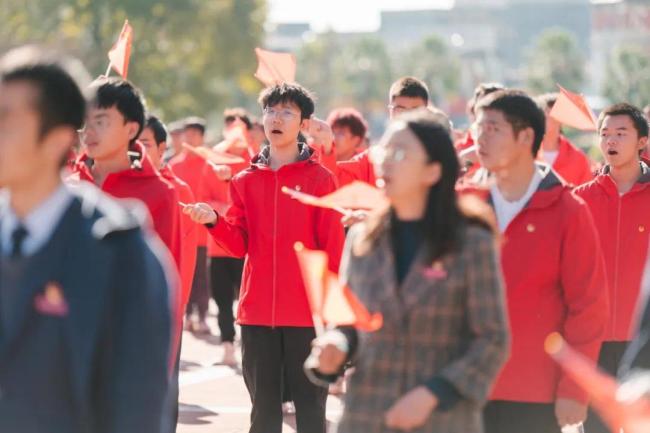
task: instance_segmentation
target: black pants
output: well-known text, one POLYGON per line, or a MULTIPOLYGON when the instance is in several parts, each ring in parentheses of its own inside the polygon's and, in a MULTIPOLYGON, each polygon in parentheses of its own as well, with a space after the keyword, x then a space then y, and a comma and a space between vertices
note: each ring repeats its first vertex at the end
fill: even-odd
POLYGON ((229 257, 210 257, 210 283, 213 297, 218 307, 218 324, 222 342, 233 342, 235 337, 233 306, 235 294, 241 283, 241 279, 243 268, 243 260, 229 257))
MULTIPOLYGON (((629 342, 603 342, 600 353, 598 364, 601 369, 614 376, 616 376, 623 356, 629 342)), ((611 431, 602 420, 597 413, 590 408, 585 426, 585 433, 608 433, 611 431)))
POLYGON ((250 433, 282 433, 282 390, 285 377, 296 408, 297 433, 325 433, 326 429, 325 409, 328 392, 326 388, 319 387, 311 383, 303 371, 303 364, 311 350, 311 343, 315 336, 314 328, 307 328, 250 326, 244 325, 241 329, 243 377, 251 398, 252 405, 250 433))
POLYGON ((204 320, 207 314, 210 296, 208 289, 207 255, 207 247, 198 247, 197 252, 196 264, 190 297, 187 307, 186 314, 189 317, 196 308, 200 320, 204 320))
POLYGON ((538 403, 501 401, 497 400, 488 402, 483 413, 484 419, 485 433, 560 433, 561 431, 555 416, 554 404, 550 403, 544 404, 538 403))

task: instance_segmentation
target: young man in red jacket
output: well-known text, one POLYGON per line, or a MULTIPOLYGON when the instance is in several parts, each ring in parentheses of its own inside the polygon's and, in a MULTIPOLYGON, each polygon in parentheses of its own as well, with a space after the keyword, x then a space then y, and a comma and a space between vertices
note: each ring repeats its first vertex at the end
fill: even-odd
MULTIPOLYGON (((321 157, 323 164, 335 174, 340 187, 355 181, 363 181, 374 186, 376 181, 375 173, 369 158, 369 150, 365 150, 347 161, 337 161, 336 152, 332 146, 323 145, 321 157)), ((429 102, 429 92, 425 82, 413 77, 402 77, 391 85, 389 92, 389 117, 392 119, 402 113, 427 106, 429 102)))
MULTIPOLYGON (((210 296, 208 284, 208 270, 207 247, 208 234, 204 227, 199 227, 196 265, 190 297, 186 312, 186 326, 188 330, 203 334, 209 334, 210 330, 206 321, 210 296), (192 315, 195 309, 199 319, 195 322, 192 315)), ((207 201, 215 188, 216 176, 205 177, 204 174, 207 164, 205 160, 191 152, 184 150, 179 154, 170 160, 169 165, 176 175, 190 186, 196 200, 201 201, 207 201)), ((199 117, 190 117, 185 119, 183 137, 184 143, 192 147, 203 147, 206 127, 206 121, 199 117)))
POLYGON ((566 182, 574 186, 578 186, 593 179, 593 175, 589 158, 563 135, 561 133, 561 124, 557 121, 549 116, 549 114, 556 102, 558 96, 557 92, 538 96, 537 101, 544 112, 546 117, 546 125, 545 134, 538 157, 541 160, 552 166, 553 170, 566 182))
POLYGON ((155 230, 175 259, 180 264, 180 235, 178 205, 178 196, 173 186, 162 178, 147 156, 141 144, 137 139, 144 126, 145 118, 145 106, 140 92, 130 82, 115 78, 103 78, 95 81, 90 87, 91 99, 85 125, 81 133, 81 138, 85 151, 78 159, 69 180, 91 182, 98 186, 105 192, 117 198, 133 198, 142 201, 150 212, 155 230))
POLYGON ((214 239, 232 256, 246 257, 237 319, 241 327, 243 375, 252 400, 250 433, 280 433, 282 429, 282 396, 283 368, 296 409, 297 431, 302 432, 324 433, 326 428, 325 409, 327 390, 310 383, 303 370, 303 364, 310 352, 311 341, 315 336, 311 313, 294 250, 294 243, 301 242, 308 248, 324 250, 328 253, 330 270, 337 271, 344 237, 338 214, 330 210, 302 205, 281 192, 284 186, 320 197, 334 191, 336 183, 333 175, 318 162, 314 150, 296 140, 301 129, 307 129, 314 110, 314 102, 309 92, 298 84, 282 84, 264 90, 260 96, 265 131, 270 143, 252 162, 251 167, 237 175, 230 183, 231 206, 226 215, 219 215, 207 204, 201 203, 186 207, 185 211, 198 223, 207 224, 214 239))
POLYGON ((478 104, 476 128, 479 159, 490 180, 486 191, 495 211, 499 227, 503 235, 501 258, 506 287, 512 337, 511 357, 498 378, 484 414, 487 433, 559 432, 561 426, 584 422, 587 411, 587 395, 568 378, 544 351, 544 340, 551 332, 559 332, 574 348, 595 361, 598 355, 608 315, 608 300, 603 261, 593 221, 586 204, 572 194, 570 189, 545 165, 536 164, 535 160, 544 134, 545 117, 535 101, 523 92, 512 90, 501 90, 488 95, 478 104))
POLYGON ((334 142, 334 151, 337 163, 338 162, 351 160, 354 156, 364 151, 362 145, 365 141, 368 128, 367 123, 360 112, 353 108, 338 108, 330 112, 326 121, 331 129, 333 134, 334 142))
MULTIPOLYGON (((641 111, 635 107, 624 103, 614 105, 601 112, 598 121, 599 141, 601 150, 607 163, 595 179, 579 187, 575 191, 590 207, 598 231, 605 260, 610 296, 610 318, 599 359, 599 366, 615 376, 627 345, 632 337, 632 329, 648 247, 650 228, 650 167, 639 158, 648 141, 648 124, 641 111)), ((609 431, 596 414, 591 412, 587 426, 589 433, 609 431)))

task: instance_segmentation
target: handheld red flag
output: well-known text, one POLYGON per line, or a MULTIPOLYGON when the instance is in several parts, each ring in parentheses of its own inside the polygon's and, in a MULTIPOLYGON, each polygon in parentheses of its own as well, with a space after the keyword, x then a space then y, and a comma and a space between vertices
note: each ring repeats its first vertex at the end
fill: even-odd
POLYGON ((371 314, 348 287, 340 283, 337 274, 327 269, 328 257, 324 251, 306 249, 301 243, 296 243, 295 248, 298 261, 315 323, 322 323, 332 326, 353 326, 361 331, 372 332, 379 330, 383 324, 383 316, 379 313, 371 314))
POLYGON ((565 125, 578 129, 588 131, 594 131, 597 129, 596 124, 596 120, 592 111, 587 104, 585 98, 581 95, 575 94, 558 85, 560 93, 554 105, 549 114, 552 118, 565 125))
POLYGON ((125 21, 122 29, 117 41, 108 53, 108 57, 110 62, 106 75, 108 75, 111 67, 126 80, 127 78, 130 58, 133 38, 133 31, 127 19, 125 21))
POLYGON ((546 351, 578 385, 588 392, 592 400, 592 404, 613 431, 618 431, 622 428, 627 432, 634 432, 649 431, 650 423, 650 401, 645 397, 630 399, 614 378, 599 370, 595 364, 583 355, 571 348, 558 333, 553 333, 547 337, 545 344, 546 351))
POLYGON ((355 210, 376 211, 384 209, 388 206, 388 201, 383 192, 364 182, 355 181, 329 194, 322 197, 318 197, 304 193, 285 187, 282 188, 282 192, 303 203, 308 205, 333 209, 344 214, 355 210))
POLYGON ((258 60, 258 68, 254 75, 257 78, 267 87, 286 82, 294 82, 296 73, 296 59, 294 55, 289 53, 281 53, 264 50, 259 48, 255 48, 255 52, 258 60))
POLYGON ((219 152, 203 147, 193 147, 186 143, 182 143, 183 148, 210 163, 218 165, 222 165, 239 164, 245 162, 245 160, 238 156, 226 153, 219 152))

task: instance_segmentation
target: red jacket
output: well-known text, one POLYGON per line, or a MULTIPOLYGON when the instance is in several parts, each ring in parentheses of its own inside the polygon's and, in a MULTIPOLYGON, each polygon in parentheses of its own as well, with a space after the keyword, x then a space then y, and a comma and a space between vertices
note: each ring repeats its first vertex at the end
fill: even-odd
MULTIPOLYGON (((209 197, 214 185, 215 176, 208 179, 204 178, 204 170, 208 164, 200 157, 184 150, 183 152, 171 159, 169 165, 177 176, 186 183, 188 184, 196 200, 200 202, 209 202, 209 197)), ((203 227, 199 227, 198 244, 199 247, 207 247, 208 231, 203 227)))
POLYGON ((562 372, 558 366, 544 351, 544 341, 551 332, 560 332, 571 346, 596 362, 604 335, 608 314, 608 296, 603 261, 594 224, 586 204, 571 193, 570 189, 547 166, 544 179, 527 205, 511 222, 503 235, 501 250, 501 263, 505 281, 512 339, 511 356, 497 379, 490 400, 549 403, 559 398, 568 398, 583 402, 587 402, 587 395, 562 372))
MULTIPOLYGON (((557 174, 569 184, 577 186, 592 180, 594 176, 591 167, 591 163, 588 157, 565 137, 560 134, 559 141, 559 146, 558 155, 552 167, 557 174)), ((541 156, 542 150, 539 151, 541 156)))
POLYGON ((300 240, 307 248, 325 250, 329 255, 330 269, 337 272, 345 234, 338 215, 335 211, 304 205, 282 193, 281 188, 285 186, 318 196, 328 194, 336 189, 335 180, 331 173, 318 163, 313 149, 303 144, 299 161, 282 167, 275 172, 268 167, 268 148, 264 149, 253 161, 251 167, 237 175, 230 183, 230 192, 232 204, 225 217, 219 217, 215 226, 209 229, 216 242, 230 255, 236 257, 246 257, 243 274, 238 314, 238 323, 246 325, 312 327, 313 321, 293 245, 300 240))
MULTIPOLYGON (((180 258, 181 254, 180 241, 180 228, 178 208, 179 197, 173 185, 163 179, 159 173, 153 166, 150 159, 146 156, 138 160, 142 168, 132 168, 108 175, 101 186, 101 190, 117 198, 133 198, 142 201, 147 207, 151 215, 155 231, 174 257, 176 263, 180 270, 180 258)), ((68 179, 72 181, 87 181, 95 184, 94 179, 88 163, 89 159, 85 152, 77 159, 72 173, 68 179)), ((140 155, 145 155, 142 147, 140 155)))
MULTIPOLYGON (((230 191, 229 193, 230 181, 224 181, 219 179, 209 165, 205 165, 203 177, 209 181, 213 186, 204 196, 201 201, 209 203, 219 214, 224 215, 231 204, 230 191)), ((209 257, 229 257, 230 255, 210 236, 208 236, 207 245, 209 257)), ((250 166, 250 156, 246 153, 241 156, 245 159, 244 163, 229 165, 232 171, 233 177, 250 166)))
MULTIPOLYGON (((180 238, 181 247, 180 266, 181 290, 180 311, 185 311, 190 296, 192 285, 196 261, 198 236, 200 227, 190 219, 187 215, 183 214, 181 206, 177 206, 179 216, 181 237, 180 238)), ((195 198, 189 186, 179 178, 175 174, 169 166, 165 165, 160 171, 161 176, 171 184, 173 185, 181 202, 186 203, 195 203, 195 198)))
POLYGON ((642 176, 629 192, 620 197, 616 185, 610 175, 608 166, 592 181, 579 187, 575 191, 590 207, 598 231, 605 260, 610 297, 610 318, 605 341, 628 341, 632 339, 632 329, 648 247, 650 228, 650 168, 642 162, 642 176))
POLYGON ((356 155, 351 159, 347 161, 336 161, 336 156, 333 150, 329 155, 321 154, 321 163, 333 173, 334 173, 337 179, 339 188, 357 180, 362 181, 370 184, 376 186, 376 178, 373 166, 369 159, 369 150, 366 150, 356 155))

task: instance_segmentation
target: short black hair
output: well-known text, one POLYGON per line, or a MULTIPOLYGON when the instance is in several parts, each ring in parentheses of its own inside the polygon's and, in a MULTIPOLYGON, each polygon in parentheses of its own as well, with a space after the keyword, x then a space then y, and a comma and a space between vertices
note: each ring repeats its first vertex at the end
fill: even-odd
POLYGON ((194 129, 199 131, 202 135, 205 134, 207 124, 206 120, 200 117, 196 116, 191 116, 183 119, 183 126, 184 130, 190 129, 194 129))
POLYGON ((246 126, 247 130, 250 130, 252 127, 252 123, 250 117, 248 113, 244 108, 237 107, 235 108, 228 108, 224 110, 223 119, 225 124, 229 124, 233 122, 238 119, 242 121, 246 126))
POLYGON ((162 143, 167 141, 168 134, 167 129, 162 121, 157 117, 153 115, 149 115, 147 118, 145 127, 151 129, 153 133, 156 145, 160 145, 162 143))
POLYGON ((427 86, 423 81, 413 77, 407 76, 399 79, 392 84, 389 91, 389 98, 391 102, 397 97, 404 97, 419 98, 423 100, 427 105, 429 101, 429 91, 427 86))
POLYGON ((140 126, 135 138, 130 141, 130 145, 133 144, 144 128, 146 112, 146 107, 144 99, 139 89, 137 88, 129 81, 114 77, 96 79, 91 86, 91 106, 106 109, 115 107, 120 114, 124 117, 125 122, 135 122, 140 126))
POLYGON ((516 135, 524 129, 530 127, 534 132, 534 139, 532 149, 533 156, 537 155, 545 133, 545 117, 544 113, 534 100, 524 91, 513 89, 504 89, 492 93, 480 100, 476 108, 477 112, 484 110, 494 110, 503 113, 506 120, 512 127, 516 135))
POLYGON ((313 115, 315 108, 314 96, 309 90, 297 83, 283 83, 271 87, 265 88, 260 94, 258 101, 262 108, 272 107, 282 103, 291 103, 295 105, 300 109, 301 115, 301 120, 308 119, 313 115))
POLYGON ((649 137, 649 128, 648 121, 641 110, 632 104, 626 103, 618 103, 606 108, 600 113, 597 125, 599 131, 600 131, 605 117, 610 116, 626 115, 631 119, 638 134, 638 138, 649 137))
POLYGON ((26 46, 9 51, 0 61, 0 82, 4 84, 20 82, 29 83, 36 91, 37 95, 34 108, 38 112, 40 124, 39 129, 39 138, 44 138, 52 129, 63 126, 78 130, 82 127, 85 119, 86 103, 80 84, 83 79, 80 75, 84 72, 80 62, 74 59, 67 59, 46 54, 39 48, 32 46, 26 46))
POLYGON ((472 97, 468 103, 468 110, 473 116, 475 113, 475 108, 478 102, 483 98, 489 94, 493 93, 500 90, 505 90, 505 85, 498 83, 479 83, 475 89, 472 97))
POLYGON ((556 92, 551 93, 547 93, 539 95, 535 99, 539 106, 542 110, 549 109, 553 108, 560 94, 556 92))

